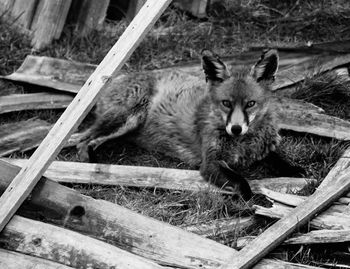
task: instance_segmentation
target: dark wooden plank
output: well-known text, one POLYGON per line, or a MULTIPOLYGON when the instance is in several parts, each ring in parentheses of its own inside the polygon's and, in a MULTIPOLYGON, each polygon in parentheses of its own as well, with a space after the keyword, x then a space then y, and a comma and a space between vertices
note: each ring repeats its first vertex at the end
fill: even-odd
POLYGON ((10 123, 1 125, 0 132, 0 156, 6 156, 17 151, 25 151, 37 147, 42 141, 48 133, 52 126, 48 123, 42 120, 34 119, 33 120, 21 121, 14 123, 10 123))

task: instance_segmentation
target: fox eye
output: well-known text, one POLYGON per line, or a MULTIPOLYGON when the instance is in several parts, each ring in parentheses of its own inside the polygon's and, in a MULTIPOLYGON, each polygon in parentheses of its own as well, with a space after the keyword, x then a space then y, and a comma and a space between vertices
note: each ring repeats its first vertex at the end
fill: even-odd
POLYGON ((231 102, 228 100, 223 100, 222 103, 222 105, 228 108, 231 108, 231 102))
POLYGON ((253 107, 256 103, 256 101, 249 101, 246 105, 247 108, 249 108, 253 107))

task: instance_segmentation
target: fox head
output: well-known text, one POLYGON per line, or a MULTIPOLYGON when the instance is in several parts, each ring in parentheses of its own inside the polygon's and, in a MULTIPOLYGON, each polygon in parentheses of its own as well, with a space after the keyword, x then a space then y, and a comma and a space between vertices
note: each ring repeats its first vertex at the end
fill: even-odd
POLYGON ((208 50, 202 50, 202 63, 208 85, 208 94, 210 95, 213 113, 221 120, 217 124, 221 130, 224 127, 227 133, 232 136, 238 136, 246 134, 252 126, 264 117, 268 109, 268 102, 270 90, 270 86, 274 80, 278 67, 278 55, 276 50, 268 50, 263 53, 260 60, 250 69, 246 68, 233 74, 228 69, 224 62, 215 54, 208 50))

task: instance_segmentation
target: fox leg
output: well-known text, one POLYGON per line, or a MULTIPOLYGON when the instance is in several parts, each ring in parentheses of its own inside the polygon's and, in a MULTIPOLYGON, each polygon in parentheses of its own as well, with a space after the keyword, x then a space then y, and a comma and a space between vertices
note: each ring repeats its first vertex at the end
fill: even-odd
POLYGON ((202 162, 200 168, 200 172, 204 179, 209 182, 212 183, 221 188, 238 193, 241 195, 244 200, 249 200, 253 195, 250 187, 248 182, 238 173, 229 167, 227 163, 222 160, 221 156, 222 150, 219 145, 218 141, 212 141, 206 144, 211 146, 209 147, 202 152, 202 162))
POLYGON ((77 145, 79 158, 82 161, 90 161, 95 160, 94 156, 94 151, 101 145, 107 141, 120 137, 134 130, 144 123, 146 116, 146 110, 140 109, 136 111, 120 111, 124 113, 116 113, 115 109, 112 113, 108 113, 112 115, 108 115, 107 113, 97 118, 95 124, 83 133, 81 135, 81 142, 77 145))

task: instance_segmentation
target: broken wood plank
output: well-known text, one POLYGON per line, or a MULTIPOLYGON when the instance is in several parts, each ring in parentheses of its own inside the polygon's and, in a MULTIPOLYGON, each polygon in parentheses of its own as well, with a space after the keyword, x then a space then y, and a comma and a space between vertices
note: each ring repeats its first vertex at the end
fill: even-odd
POLYGON ((73 97, 68 95, 61 94, 39 93, 34 93, 32 94, 15 94, 4 96, 0 96, 0 114, 17 111, 28 110, 53 109, 62 109, 67 107, 73 99, 73 97))
MULTIPOLYGON (((224 193, 229 192, 221 190, 213 185, 206 182, 200 175, 199 170, 192 170, 178 169, 132 166, 98 164, 74 162, 54 161, 48 168, 44 174, 48 178, 61 183, 95 184, 102 185, 115 185, 136 187, 160 188, 193 191, 207 190, 216 191, 220 191, 224 193)), ((310 179, 280 177, 282 178, 269 178, 249 181, 253 191, 258 192, 259 189, 266 188, 281 192, 298 191, 314 180, 310 179)), ((23 167, 27 164, 28 160, 24 159, 3 158, 3 160, 19 167, 23 167)))
POLYGON ((4 228, 6 224, 32 190, 41 177, 45 170, 57 155, 64 145, 73 131, 78 126, 88 113, 97 100, 101 91, 113 75, 120 70, 122 66, 158 18, 169 4, 172 0, 166 0, 156 1, 148 0, 138 14, 125 31, 81 89, 77 95, 56 123, 42 142, 37 150, 33 154, 30 159, 27 166, 22 169, 2 195, 0 198, 0 231, 4 228))
POLYGON ((11 17, 15 20, 15 24, 19 26, 29 30, 31 26, 36 9, 37 5, 37 0, 15 0, 11 9, 11 17))
POLYGON ((312 231, 305 234, 298 235, 288 239, 283 243, 285 244, 322 244, 333 243, 350 242, 350 230, 318 230, 316 231, 312 231))
POLYGON ((73 267, 68 266, 55 262, 45 259, 27 255, 17 252, 0 249, 0 268, 7 269, 19 269, 17 268, 26 269, 73 269, 73 267))
POLYGON ((305 111, 305 110, 297 111, 299 110, 287 110, 279 113, 278 122, 278 126, 282 129, 290 130, 298 132, 309 133, 321 136, 335 138, 341 140, 350 140, 350 122, 333 116, 305 111))
MULTIPOLYGON (((46 216, 45 221, 53 223, 86 234, 122 248, 133 253, 169 266, 184 268, 217 268, 225 262, 234 250, 223 245, 161 222, 141 215, 115 204, 106 201, 93 199, 43 177, 34 189, 31 195, 31 199, 27 201, 28 205, 20 210, 32 216, 39 216, 41 219, 46 216), (69 214, 75 208, 85 212, 85 217, 78 221, 69 214)), ((0 189, 5 189, 20 170, 20 168, 0 160, 0 170, 1 174, 0 189)), ((271 263, 275 266, 277 262, 265 259, 264 265, 271 263)), ((285 262, 279 261, 282 267, 285 262)))
POLYGON ((31 26, 31 29, 33 32, 32 44, 34 48, 38 50, 42 49, 51 43, 54 39, 58 39, 60 36, 64 26, 72 0, 57 0, 53 1, 40 1, 41 7, 38 6, 36 13, 33 19, 33 22, 31 26))
POLYGON ((20 67, 13 73, 7 76, 0 76, 2 78, 14 81, 23 82, 50 88, 61 91, 72 93, 77 93, 85 82, 97 67, 96 65, 89 64, 70 61, 43 56, 38 56, 28 55, 20 67))
MULTIPOLYGON (((106 243, 72 231, 56 226, 18 216, 14 216, 2 232, 0 238, 0 244, 8 250, 15 251, 61 263, 74 268, 94 268, 107 269, 112 268, 147 269, 161 269, 163 267, 151 261, 106 243)), ((82 212, 75 212, 71 211, 71 216, 76 218, 76 221, 81 221, 82 218, 86 218, 82 212)))
POLYGON ((251 226, 255 223, 254 219, 251 217, 242 217, 240 218, 224 219, 220 219, 208 222, 204 222, 190 225, 182 225, 181 228, 189 232, 195 233, 195 234, 207 237, 211 237, 229 233, 239 233, 251 226))
MULTIPOLYGON (((348 207, 345 205, 333 205, 326 210, 318 215, 310 221, 310 227, 317 229, 335 229, 339 230, 346 229, 350 229, 350 215, 348 207)), ((293 212, 293 208, 276 202, 272 205, 273 206, 268 208, 256 205, 254 204, 255 214, 272 218, 279 219, 289 216, 293 212)))
POLYGON ((37 147, 48 133, 52 126, 45 121, 37 119, 33 119, 31 120, 23 121, 1 125, 0 134, 0 156, 6 156, 17 151, 25 151, 37 147))
POLYGON ((291 211, 289 215, 283 218, 271 226, 263 233, 245 247, 238 253, 233 254, 230 260, 223 266, 220 268, 248 268, 255 264, 270 251, 280 244, 297 228, 303 225, 319 212, 338 198, 350 188, 350 182, 348 179, 350 175, 350 170, 348 169, 334 181, 332 185, 326 187, 321 190, 316 192, 307 199, 300 205, 291 211))

